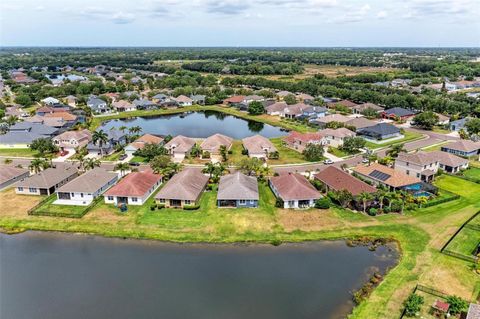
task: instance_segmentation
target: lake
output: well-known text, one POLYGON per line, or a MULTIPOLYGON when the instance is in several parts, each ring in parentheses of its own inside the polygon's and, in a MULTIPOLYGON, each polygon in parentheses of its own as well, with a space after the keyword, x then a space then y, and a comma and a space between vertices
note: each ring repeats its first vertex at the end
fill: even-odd
POLYGON ((329 242, 312 242, 297 244, 284 244, 277 247, 266 245, 175 244, 149 241, 113 239, 83 235, 52 233, 27 232, 15 235, 0 234, 0 318, 31 319, 155 318, 182 319, 194 318, 199 319, 277 319, 344 318, 352 309, 351 292, 361 287, 376 270, 383 273, 397 262, 398 254, 395 249, 380 246, 374 253, 366 247, 348 247, 343 241, 329 242))
POLYGON ((284 136, 287 132, 278 127, 254 121, 247 120, 215 111, 205 111, 203 112, 195 112, 156 116, 144 117, 139 117, 128 119, 111 120, 102 125, 100 129, 107 130, 113 127, 118 128, 122 126, 130 127, 135 126, 139 126, 143 129, 142 133, 147 133, 161 135, 182 135, 197 138, 205 138, 216 133, 220 133, 231 137, 235 139, 240 139, 257 134, 261 135, 268 138, 284 136))

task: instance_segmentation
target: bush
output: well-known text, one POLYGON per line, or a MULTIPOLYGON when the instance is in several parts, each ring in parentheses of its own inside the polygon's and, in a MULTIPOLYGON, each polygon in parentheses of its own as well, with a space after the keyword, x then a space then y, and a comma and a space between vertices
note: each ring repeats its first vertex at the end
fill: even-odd
POLYGON ((331 202, 329 198, 327 197, 323 197, 317 200, 316 200, 315 204, 315 208, 322 209, 329 209, 331 205, 331 202))
POLYGON ((383 207, 383 212, 387 214, 391 212, 391 211, 390 207, 386 206, 383 207))
POLYGON ((202 158, 206 159, 210 158, 210 152, 206 151, 205 150, 202 154, 202 158))
POLYGON ((184 205, 183 208, 185 210, 197 210, 201 207, 200 206, 199 204, 195 205, 184 205))
POLYGON ((157 209, 161 209, 165 208, 165 204, 164 203, 161 203, 157 204, 156 208, 157 206, 157 209))
POLYGON ((284 207, 284 203, 282 199, 278 198, 277 198, 275 203, 275 207, 282 208, 284 207))
POLYGON ((412 293, 407 299, 404 303, 405 307, 405 315, 408 317, 414 317, 420 311, 421 307, 424 303, 424 298, 421 296, 414 293, 412 293))
POLYGON ((370 208, 368 212, 368 215, 372 216, 376 216, 378 212, 379 211, 375 208, 370 208))
POLYGON ((242 149, 241 154, 244 155, 248 155, 248 151, 246 149, 242 149))
POLYGON ((156 204, 152 204, 150 207, 150 210, 153 211, 157 208, 157 205, 156 204))
POLYGON ((450 306, 449 311, 450 314, 454 316, 466 311, 467 311, 468 307, 468 302, 461 298, 457 296, 449 296, 448 298, 447 296, 447 301, 450 306))

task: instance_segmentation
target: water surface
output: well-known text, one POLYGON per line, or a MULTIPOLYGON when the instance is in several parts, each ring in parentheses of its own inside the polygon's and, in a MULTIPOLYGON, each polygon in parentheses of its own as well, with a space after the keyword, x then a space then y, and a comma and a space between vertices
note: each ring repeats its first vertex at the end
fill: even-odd
POLYGON ((358 289, 375 271, 383 272, 396 262, 397 252, 386 247, 381 247, 374 253, 363 247, 348 248, 344 242, 313 242, 298 244, 285 244, 278 247, 267 245, 225 245, 177 244, 104 238, 82 235, 28 232, 16 235, 0 235, 0 318, 11 319, 77 319, 109 318, 224 319, 293 319, 343 318, 352 310, 351 291, 358 289))

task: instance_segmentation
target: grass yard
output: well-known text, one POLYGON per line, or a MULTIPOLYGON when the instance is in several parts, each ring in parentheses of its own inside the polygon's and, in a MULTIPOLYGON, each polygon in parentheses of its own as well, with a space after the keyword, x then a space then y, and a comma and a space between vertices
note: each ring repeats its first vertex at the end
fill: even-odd
POLYGON ((468 256, 473 256, 473 253, 480 243, 480 230, 471 229, 466 226, 461 230, 449 244, 446 249, 450 251, 468 256))
POLYGON ((61 205, 53 204, 57 199, 57 195, 53 194, 44 202, 31 213, 34 215, 65 217, 78 218, 82 217, 87 212, 88 206, 61 205))
POLYGON ((7 148, 1 148, 0 151, 0 156, 11 157, 37 157, 38 153, 28 148, 24 149, 18 148, 11 148, 5 149, 7 148))
POLYGON ((384 143, 378 144, 368 141, 366 143, 365 147, 371 149, 375 149, 388 147, 392 145, 405 143, 408 142, 420 139, 424 136, 422 134, 410 131, 405 131, 403 135, 404 135, 404 138, 390 141, 384 143))
POLYGON ((139 156, 133 156, 131 160, 128 162, 132 162, 145 163, 147 162, 147 159, 143 157, 139 156))
POLYGON ((118 161, 121 155, 125 154, 125 151, 123 150, 117 152, 117 151, 109 155, 105 156, 100 160, 105 161, 114 161, 112 162, 118 161))
POLYGON ((470 168, 464 171, 463 170, 463 175, 469 178, 475 179, 480 181, 480 168, 474 167, 470 167, 470 168))

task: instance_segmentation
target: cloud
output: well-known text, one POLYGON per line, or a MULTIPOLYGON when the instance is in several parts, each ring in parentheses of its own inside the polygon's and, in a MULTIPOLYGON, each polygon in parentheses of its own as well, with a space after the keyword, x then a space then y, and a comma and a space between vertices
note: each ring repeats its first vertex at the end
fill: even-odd
POLYGON ((475 8, 478 8, 478 4, 477 0, 408 0, 405 7, 407 11, 403 15, 404 18, 421 18, 431 16, 445 16, 454 18, 459 16, 466 15, 475 11, 475 8))
POLYGON ((102 7, 88 7, 84 9, 77 12, 71 9, 72 14, 80 17, 97 20, 110 21, 116 24, 128 24, 134 22, 135 18, 134 14, 130 13, 125 13, 121 11, 117 11, 106 9, 102 7))
POLYGON ((359 22, 365 19, 365 18, 367 14, 371 9, 370 4, 366 4, 359 8, 350 8, 347 10, 348 12, 338 17, 337 17, 327 21, 329 22, 334 23, 352 23, 359 22))
POLYGON ((388 15, 388 13, 386 11, 382 10, 383 11, 379 11, 376 16, 377 16, 377 18, 381 19, 385 19, 388 15))
POLYGON ((250 6, 246 1, 234 0, 229 0, 217 1, 213 0, 206 3, 206 8, 207 12, 212 13, 216 13, 228 15, 236 15, 245 12, 250 6))
POLYGON ((118 12, 113 15, 111 19, 115 24, 127 24, 131 23, 135 20, 135 16, 132 14, 126 14, 122 12, 118 12))

